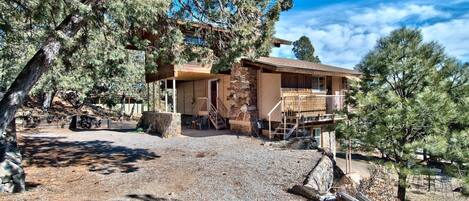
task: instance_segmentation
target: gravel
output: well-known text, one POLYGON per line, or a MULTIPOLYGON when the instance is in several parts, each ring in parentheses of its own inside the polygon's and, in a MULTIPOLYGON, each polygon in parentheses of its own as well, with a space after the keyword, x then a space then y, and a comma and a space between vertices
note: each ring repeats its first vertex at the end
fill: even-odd
POLYGON ((293 150, 281 149, 264 146, 261 140, 244 136, 238 136, 227 131, 199 130, 183 130, 184 136, 167 139, 162 139, 156 136, 132 132, 96 131, 73 132, 64 130, 34 134, 22 134, 23 142, 26 146, 24 153, 27 176, 30 190, 24 194, 0 195, 0 200, 197 200, 305 200, 301 197, 288 193, 287 189, 302 182, 322 154, 312 150, 293 150))

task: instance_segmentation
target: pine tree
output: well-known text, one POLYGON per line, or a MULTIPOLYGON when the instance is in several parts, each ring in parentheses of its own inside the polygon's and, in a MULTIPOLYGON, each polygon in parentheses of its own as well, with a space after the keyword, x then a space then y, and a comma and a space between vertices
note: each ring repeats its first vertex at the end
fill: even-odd
POLYGON ((463 167, 463 163, 468 161, 468 154, 467 134, 469 130, 467 106, 469 99, 469 73, 467 65, 463 65, 445 54, 442 47, 434 42, 424 43, 420 30, 402 28, 392 32, 389 36, 380 39, 377 45, 371 52, 367 54, 357 67, 363 74, 362 80, 351 91, 348 102, 355 106, 356 111, 348 116, 348 121, 339 125, 339 129, 348 136, 358 139, 364 148, 380 151, 385 160, 392 162, 397 172, 399 180, 398 198, 405 201, 408 175, 414 170, 439 160, 451 160, 459 162, 448 164, 463 167), (422 159, 416 155, 423 151, 430 156, 422 159))
MULTIPOLYGON (((257 57, 259 53, 269 51, 275 21, 279 18, 280 12, 289 9, 292 5, 290 0, 238 1, 222 1, 176 0, 172 2, 165 0, 80 0, 66 1, 44 0, 5 0, 0 2, 0 58, 2 87, 6 92, 0 102, 0 166, 5 168, 5 164, 16 165, 22 172, 17 155, 6 153, 7 150, 17 150, 15 146, 10 146, 4 130, 14 117, 16 112, 33 87, 46 72, 50 78, 43 78, 43 86, 61 84, 68 88, 80 88, 85 91, 87 86, 99 84, 99 72, 109 75, 119 74, 126 65, 125 59, 129 48, 146 51, 146 70, 157 70, 156 60, 173 64, 184 63, 188 61, 199 60, 206 62, 217 61, 215 70, 224 69, 230 63, 244 56, 257 57), (206 42, 202 45, 195 46, 185 45, 183 31, 196 22, 208 25, 208 29, 197 28, 192 31, 206 42), (142 36, 142 33, 154 36, 154 41, 142 36), (50 71, 57 67, 57 71, 50 71)), ((0 189, 7 191, 23 191, 24 187, 5 189, 0 184, 0 189)), ((103 85, 109 85, 116 80, 110 79, 103 85)))
POLYGON ((315 49, 312 44, 309 38, 305 36, 301 36, 297 41, 293 42, 293 49, 292 49, 297 59, 311 62, 316 63, 321 63, 319 57, 314 55, 315 51, 315 49))

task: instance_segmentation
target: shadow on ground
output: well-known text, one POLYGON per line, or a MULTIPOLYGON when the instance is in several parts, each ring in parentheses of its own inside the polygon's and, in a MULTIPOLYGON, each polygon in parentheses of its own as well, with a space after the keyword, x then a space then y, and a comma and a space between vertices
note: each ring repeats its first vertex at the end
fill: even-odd
POLYGON ((140 195, 134 194, 130 194, 125 197, 131 198, 136 200, 147 201, 180 201, 176 199, 172 199, 158 197, 154 197, 153 195, 148 194, 140 195))
MULTIPOLYGON (((385 161, 385 159, 379 158, 381 157, 371 156, 367 156, 360 154, 352 153, 352 160, 370 161, 385 161)), ((337 158, 341 158, 344 159, 346 158, 346 154, 343 152, 337 152, 336 155, 337 158)))
POLYGON ((96 141, 60 141, 66 137, 23 137, 22 142, 22 152, 26 166, 45 167, 87 166, 90 172, 91 171, 106 175, 117 172, 128 173, 138 170, 134 163, 140 160, 151 160, 161 157, 146 149, 133 149, 122 146, 113 146, 112 142, 95 140, 96 141))
POLYGON ((194 129, 183 128, 182 132, 182 136, 191 137, 209 137, 227 135, 234 135, 238 136, 239 135, 229 130, 224 130, 206 129, 202 130, 194 129))

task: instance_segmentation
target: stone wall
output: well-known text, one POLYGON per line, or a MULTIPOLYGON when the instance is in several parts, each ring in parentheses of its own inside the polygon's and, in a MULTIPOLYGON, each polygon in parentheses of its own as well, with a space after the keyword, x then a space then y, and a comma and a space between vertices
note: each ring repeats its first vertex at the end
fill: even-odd
POLYGON ((139 127, 144 127, 142 128, 148 129, 148 133, 153 134, 160 134, 163 138, 167 138, 172 137, 177 135, 181 135, 182 130, 181 125, 181 113, 169 113, 149 112, 144 112, 140 120, 139 127))
POLYGON ((228 97, 229 101, 230 119, 230 126, 231 130, 238 131, 244 133, 251 133, 252 129, 252 125, 251 122, 257 121, 258 117, 257 96, 257 70, 252 68, 243 67, 239 64, 234 64, 231 70, 230 85, 229 90, 230 94, 228 97))

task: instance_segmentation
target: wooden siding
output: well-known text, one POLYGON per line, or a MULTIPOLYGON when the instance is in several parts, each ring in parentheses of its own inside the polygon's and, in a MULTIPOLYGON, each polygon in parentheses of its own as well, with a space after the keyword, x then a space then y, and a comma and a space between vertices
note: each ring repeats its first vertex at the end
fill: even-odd
POLYGON ((301 111, 303 115, 312 116, 322 115, 326 114, 326 96, 314 96, 317 95, 325 95, 325 92, 314 92, 310 90, 306 89, 300 90, 302 89, 282 89, 282 95, 285 99, 283 109, 285 111, 292 111, 296 112, 301 111))
MULTIPOLYGON (((208 97, 208 83, 210 79, 204 79, 200 80, 194 80, 190 81, 178 82, 176 86, 177 88, 177 112, 188 115, 193 115, 197 114, 197 108, 196 104, 197 98, 208 97)), ((227 97, 229 96, 229 92, 228 87, 229 87, 230 79, 229 75, 217 75, 215 79, 219 79, 219 86, 218 90, 219 98, 226 107, 228 104, 227 97)))
MULTIPOLYGON (((258 92, 258 101, 259 115, 260 119, 268 119, 268 114, 272 109, 279 101, 281 97, 281 75, 272 73, 259 73, 258 92)), ((281 121, 281 107, 280 107, 274 111, 271 117, 271 121, 281 121)))

